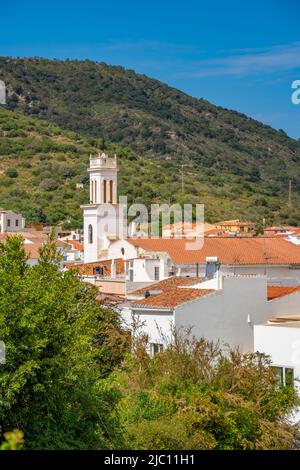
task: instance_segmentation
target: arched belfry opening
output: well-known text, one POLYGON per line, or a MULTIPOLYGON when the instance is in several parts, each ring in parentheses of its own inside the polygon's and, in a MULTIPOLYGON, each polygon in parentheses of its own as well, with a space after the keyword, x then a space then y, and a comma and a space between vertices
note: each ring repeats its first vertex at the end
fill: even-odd
POLYGON ((110 198, 109 202, 111 203, 115 202, 113 200, 113 182, 111 179, 109 183, 109 188, 110 198))
POLYGON ((94 184, 94 196, 93 201, 96 205, 97 201, 97 182, 95 179, 94 184))
POLYGON ((106 203, 107 201, 107 182, 105 178, 103 181, 103 203, 106 203))

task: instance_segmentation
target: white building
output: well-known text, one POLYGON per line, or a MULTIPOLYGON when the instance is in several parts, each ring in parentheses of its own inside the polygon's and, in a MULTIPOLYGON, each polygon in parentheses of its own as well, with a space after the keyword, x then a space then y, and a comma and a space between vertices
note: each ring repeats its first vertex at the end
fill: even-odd
POLYGON ((294 233, 287 236, 286 240, 296 245, 300 245, 300 233, 298 232, 296 233, 294 233))
POLYGON ((74 230, 59 230, 57 234, 57 238, 60 240, 65 241, 74 240, 72 241, 77 241, 81 243, 83 243, 83 230, 81 229, 76 229, 74 230))
POLYGON ((237 347, 243 352, 253 351, 254 339, 254 324, 267 322, 269 316, 267 306, 267 279, 263 276, 219 276, 205 282, 200 282, 195 278, 177 278, 177 285, 173 287, 173 281, 170 279, 156 285, 150 286, 131 294, 130 298, 135 299, 139 294, 140 298, 132 301, 131 306, 124 309, 122 314, 125 322, 130 325, 132 315, 140 321, 141 331, 149 336, 149 342, 151 350, 156 350, 165 345, 165 341, 170 339, 173 327, 177 330, 192 328, 192 335, 198 338, 204 338, 211 341, 220 342, 223 346, 227 344, 233 347, 237 347), (170 280, 170 289, 167 285, 170 280))
POLYGON ((220 269, 223 274, 244 275, 259 275, 266 276, 269 283, 281 285, 295 285, 300 284, 300 248, 284 239, 275 237, 220 237, 204 237, 203 247, 196 249, 188 249, 190 239, 172 239, 130 238, 111 242, 106 252, 107 258, 123 258, 124 260, 142 257, 148 260, 158 258, 164 261, 160 265, 159 279, 164 279, 172 275, 181 276, 190 276, 203 277, 206 273, 206 257, 217 257, 220 264, 220 269))
POLYGON ((84 248, 82 244, 76 240, 70 240, 66 239, 68 240, 60 240, 60 244, 63 249, 64 262, 82 262, 83 260, 84 252, 84 248))
MULTIPOLYGON (((237 348, 243 353, 259 352, 270 357, 272 366, 276 368, 279 382, 284 385, 294 384, 300 393, 300 286, 268 286, 266 276, 247 276, 221 275, 218 271, 212 279, 200 282, 195 278, 173 277, 131 293, 131 303, 122 307, 122 317, 126 325, 130 327, 134 318, 134 325, 140 324, 140 332, 148 336, 150 354, 158 353, 171 341, 174 329, 185 331, 191 329, 191 334, 195 337, 219 343, 221 347, 237 348)), ((295 421, 300 420, 300 412, 291 417, 295 421)))
POLYGON ((299 390, 300 372, 300 314, 296 317, 290 317, 283 319, 275 319, 263 325, 255 325, 254 330, 255 330, 254 339, 255 339, 254 346, 255 350, 271 357, 272 365, 277 368, 281 385, 289 385, 293 380, 299 390))
POLYGON ((268 321, 254 326, 254 350, 265 354, 271 357, 273 365, 277 368, 280 381, 285 386, 292 378, 299 389, 300 371, 300 286, 292 287, 274 286, 269 289, 269 300, 267 304, 268 314, 268 321))
POLYGON ((0 211, 0 233, 2 234, 8 232, 17 232, 23 230, 25 227, 25 220, 21 214, 16 213, 12 211, 5 210, 1 210, 3 211, 0 211))
POLYGON ((82 206, 84 221, 84 262, 93 262, 98 260, 107 258, 107 251, 110 245, 111 241, 122 237, 123 231, 122 217, 123 207, 117 203, 117 173, 118 171, 116 154, 113 158, 103 153, 95 158, 90 158, 90 166, 88 170, 90 177, 90 203, 82 206))

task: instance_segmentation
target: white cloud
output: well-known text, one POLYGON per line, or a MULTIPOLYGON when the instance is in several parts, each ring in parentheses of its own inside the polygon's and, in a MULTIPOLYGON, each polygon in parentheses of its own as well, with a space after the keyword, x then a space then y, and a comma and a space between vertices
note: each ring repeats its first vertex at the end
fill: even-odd
POLYGON ((185 73, 184 76, 197 77, 222 76, 240 76, 260 74, 270 74, 276 72, 281 72, 295 69, 300 67, 300 42, 296 42, 288 45, 272 46, 265 48, 239 50, 239 53, 221 57, 200 61, 194 63, 195 70, 185 73))

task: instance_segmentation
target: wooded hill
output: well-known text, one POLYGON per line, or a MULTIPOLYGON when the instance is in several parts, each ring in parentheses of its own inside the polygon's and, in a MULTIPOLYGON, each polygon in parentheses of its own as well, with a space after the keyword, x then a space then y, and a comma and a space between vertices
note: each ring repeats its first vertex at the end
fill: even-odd
MULTIPOLYGON (((124 174, 120 173, 120 192, 126 190, 131 199, 148 204, 152 202, 204 202, 206 206, 206 216, 208 220, 231 217, 249 218, 259 221, 264 217, 271 222, 300 223, 298 207, 300 196, 300 143, 290 138, 282 131, 278 131, 236 112, 217 107, 202 99, 195 99, 158 81, 125 69, 87 61, 0 58, 0 79, 5 80, 8 88, 8 101, 5 109, 11 110, 10 119, 2 106, 1 113, 0 167, 14 166, 11 160, 18 156, 17 165, 24 164, 23 153, 27 153, 27 164, 32 157, 33 170, 41 157, 44 167, 57 162, 57 157, 67 159, 66 167, 70 167, 72 158, 78 167, 76 175, 63 177, 57 188, 46 189, 48 203, 49 194, 60 201, 59 216, 70 215, 78 220, 80 216, 77 206, 78 200, 86 198, 87 192, 81 197, 73 189, 61 199, 61 183, 65 187, 74 179, 86 178, 86 166, 90 150, 114 147, 120 155, 127 155, 122 160, 124 174), (55 132, 56 149, 31 148, 28 139, 49 140, 44 129, 55 132), (15 134, 19 125, 24 135, 11 135, 11 129, 5 130, 5 122, 14 122, 15 134), (291 208, 287 207, 288 181, 292 179, 293 203, 291 208), (28 137, 27 125, 35 126, 36 132, 28 137), (28 116, 49 121, 45 124, 29 120, 28 116), (181 188, 181 174, 183 164, 184 192, 181 188), (63 145, 62 140, 68 138, 73 142, 63 145), (57 124, 60 128, 50 126, 49 122, 57 124), (17 111, 27 116, 23 118, 17 111)), ((10 192, 23 187, 22 183, 16 188, 16 179, 10 177, 10 185, 2 187, 0 205, 26 205, 26 199, 18 202, 10 192)), ((42 207, 43 189, 39 174, 36 205, 42 207)), ((31 169, 19 171, 21 178, 26 174, 30 181, 36 179, 31 169)), ((58 173, 48 168, 47 179, 55 179, 58 173)), ((58 217, 46 214, 49 221, 58 217)))

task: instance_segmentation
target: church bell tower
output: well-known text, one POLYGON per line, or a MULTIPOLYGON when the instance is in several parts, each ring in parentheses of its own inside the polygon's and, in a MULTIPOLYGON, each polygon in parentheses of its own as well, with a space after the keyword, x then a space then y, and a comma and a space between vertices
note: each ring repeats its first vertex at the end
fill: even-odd
POLYGON ((90 186, 89 204, 81 206, 83 210, 84 222, 84 262, 91 262, 103 259, 112 239, 118 238, 117 234, 118 232, 119 206, 117 202, 117 175, 118 171, 116 154, 112 158, 105 153, 99 154, 95 157, 90 156, 90 165, 88 169, 90 186))

